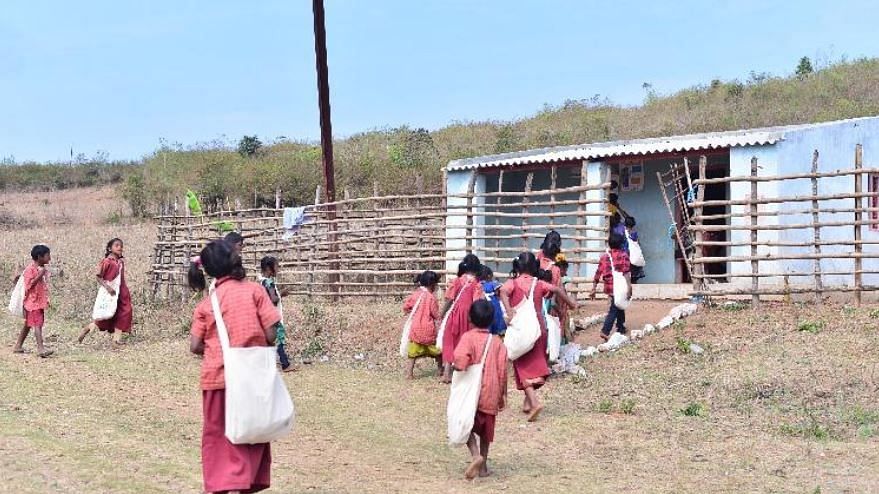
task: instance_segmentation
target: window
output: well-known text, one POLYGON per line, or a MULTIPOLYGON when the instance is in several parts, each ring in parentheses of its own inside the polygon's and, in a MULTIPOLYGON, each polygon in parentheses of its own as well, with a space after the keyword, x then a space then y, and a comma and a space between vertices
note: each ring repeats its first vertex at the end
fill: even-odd
POLYGON ((870 230, 879 231, 879 210, 876 209, 879 208, 879 174, 869 174, 868 192, 871 194, 869 204, 871 209, 869 215, 871 221, 870 226, 870 230))

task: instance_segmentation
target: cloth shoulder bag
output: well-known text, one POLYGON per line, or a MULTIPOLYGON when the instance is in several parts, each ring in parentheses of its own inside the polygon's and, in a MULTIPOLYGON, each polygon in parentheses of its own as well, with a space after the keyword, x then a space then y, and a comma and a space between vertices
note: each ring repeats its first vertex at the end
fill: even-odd
POLYGON ((533 301, 534 291, 538 280, 535 278, 532 284, 529 294, 519 303, 515 309, 515 313, 507 326, 507 330, 503 341, 508 353, 509 360, 515 360, 531 350, 541 334, 541 330, 537 313, 535 309, 533 301))
POLYGON ((620 310, 625 311, 630 304, 630 301, 628 297, 628 283, 625 278, 624 274, 616 270, 610 250, 607 250, 606 252, 612 270, 613 284, 613 289, 614 305, 620 310))
POLYGON ((472 430, 477 410, 483 376, 483 371, 485 362, 493 336, 489 334, 479 363, 470 366, 464 371, 454 371, 452 380, 447 408, 447 433, 450 446, 458 446, 466 444, 472 430))
POLYGON ((19 277, 11 293, 7 311, 12 315, 20 318, 24 318, 24 301, 25 297, 24 274, 22 273, 19 277))
POLYGON ((121 285, 122 267, 120 267, 120 271, 116 278, 111 283, 115 294, 111 295, 102 284, 99 286, 92 312, 92 321, 102 321, 112 319, 117 311, 119 291, 121 285))
POLYGON ((226 325, 223 320, 215 285, 213 283, 210 290, 211 302, 223 355, 225 382, 225 436, 232 444, 255 444, 271 442, 285 437, 292 430, 295 414, 294 405, 284 382, 276 367, 276 348, 271 346, 261 347, 231 347, 226 325))
POLYGON ((443 350, 443 340, 446 327, 450 316, 453 312, 459 301, 463 293, 467 286, 462 287, 449 309, 444 316, 440 325, 437 337, 436 346, 438 350, 443 350))
POLYGON ((421 302, 425 295, 423 292, 417 300, 410 313, 403 327, 400 345, 400 353, 401 357, 406 358, 408 357, 408 346, 410 338, 411 327, 415 314, 419 307, 421 302))
POLYGON ((638 241, 633 240, 630 233, 627 228, 625 231, 628 244, 630 259, 631 264, 635 266, 642 267, 646 266, 646 261, 643 255, 643 252, 638 241))

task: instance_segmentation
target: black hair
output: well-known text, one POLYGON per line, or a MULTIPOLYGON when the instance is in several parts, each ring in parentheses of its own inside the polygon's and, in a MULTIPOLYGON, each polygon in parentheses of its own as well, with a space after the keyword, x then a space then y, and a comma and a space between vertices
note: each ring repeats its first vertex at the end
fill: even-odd
POLYGON ((225 236, 223 240, 231 245, 243 244, 244 240, 243 236, 237 232, 230 232, 225 236))
POLYGON ((534 254, 526 251, 519 254, 513 261, 513 268, 510 275, 513 278, 517 277, 522 274, 527 274, 539 278, 540 272, 539 264, 534 254))
POLYGON ((39 258, 44 256, 50 253, 50 250, 48 246, 42 244, 34 245, 31 251, 31 258, 35 261, 39 258))
POLYGON ((230 243, 223 241, 212 241, 200 252, 199 261, 190 264, 188 275, 189 286, 196 291, 203 291, 207 286, 205 272, 215 279, 228 276, 238 280, 243 280, 246 275, 241 259, 230 243))
POLYGON ((614 193, 610 193, 609 195, 608 193, 608 202, 611 204, 616 205, 618 202, 618 194, 614 193))
POLYGON ((619 186, 618 182, 615 180, 611 180, 610 183, 610 189, 612 190, 616 190, 619 186))
POLYGON ((538 271, 538 276, 537 276, 539 280, 544 281, 550 283, 552 282, 552 272, 547 270, 542 270, 542 269, 538 271))
POLYGON ((626 228, 631 228, 636 226, 636 222, 634 217, 630 216, 627 216, 624 221, 626 228))
POLYGON ((466 273, 470 273, 475 275, 479 275, 482 269, 482 265, 478 257, 474 254, 467 254, 459 264, 458 271, 458 276, 460 277, 466 273))
POLYGON ((472 304, 469 311, 469 321, 476 327, 482 329, 486 329, 490 327, 494 321, 495 312, 492 303, 481 299, 472 304))
POLYGON ((615 213, 610 217, 609 221, 610 227, 613 228, 617 226, 622 220, 622 218, 620 214, 619 213, 615 213))
POLYGON ((439 275, 435 272, 431 270, 427 270, 422 273, 416 276, 415 281, 417 285, 429 288, 435 286, 439 283, 439 275))
POLYGON ((553 260, 561 251, 561 236, 556 230, 552 230, 547 233, 540 247, 541 250, 546 257, 553 260))
POLYGON ((105 257, 108 257, 111 253, 112 246, 117 242, 118 242, 124 246, 124 242, 119 238, 114 238, 107 242, 105 249, 105 257))
POLYGON ((608 244, 611 249, 622 249, 624 245, 625 241, 624 237, 617 233, 611 233, 608 240, 608 244))
POLYGON ((278 262, 277 258, 273 256, 266 256, 261 259, 260 263, 260 267, 261 271, 265 271, 270 267, 276 270, 278 262))
POLYGON ((493 271, 489 266, 485 265, 483 265, 479 277, 480 281, 488 281, 492 279, 493 279, 494 275, 493 271))

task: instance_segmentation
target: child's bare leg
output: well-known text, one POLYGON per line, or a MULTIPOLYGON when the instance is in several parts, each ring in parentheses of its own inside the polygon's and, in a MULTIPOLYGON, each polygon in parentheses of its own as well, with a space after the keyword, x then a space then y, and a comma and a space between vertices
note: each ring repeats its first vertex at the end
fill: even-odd
POLYGON ((485 460, 480 454, 480 448, 477 444, 477 440, 476 435, 471 432, 469 439, 468 437, 467 446, 470 451, 472 459, 465 472, 465 478, 468 480, 472 480, 478 475, 484 464, 485 460))
POLYGON ((82 331, 77 340, 79 344, 82 344, 85 338, 93 329, 97 330, 97 327, 94 322, 92 322, 85 326, 85 327, 82 331))
POLYGON ((532 422, 536 420, 542 411, 544 407, 538 398, 537 393, 533 386, 529 386, 525 388, 526 399, 531 405, 531 409, 528 416, 527 421, 532 422))
POLYGON ((26 322, 20 331, 13 350, 14 353, 23 353, 23 345, 30 331, 30 329, 26 322))
POLYGON ((440 357, 436 357, 435 359, 437 367, 437 376, 442 376, 443 372, 443 367, 442 358, 440 357))
POLYGON ((123 332, 117 329, 113 332, 112 339, 112 345, 114 348, 118 348, 122 346, 123 344, 122 340, 123 336, 123 332))
POLYGON ((490 443, 480 438, 480 455, 483 459, 483 464, 480 470, 479 475, 481 477, 487 477, 491 474, 487 467, 488 461, 488 457, 489 453, 490 443))
POLYGON ((406 378, 411 380, 414 379, 414 368, 416 359, 414 358, 409 358, 407 362, 406 369, 406 378))
POLYGON ((478 442, 477 435, 471 432, 467 442, 467 446, 470 452, 471 457, 475 457, 479 456, 480 452, 480 448, 478 442))
POLYGON ((33 327, 34 332, 37 346, 37 352, 40 357, 46 357, 54 353, 45 349, 43 337, 42 327, 33 327))
POLYGON ((448 383, 452 382, 451 381, 452 369, 451 363, 445 363, 444 361, 443 366, 443 374, 441 380, 441 382, 448 383))

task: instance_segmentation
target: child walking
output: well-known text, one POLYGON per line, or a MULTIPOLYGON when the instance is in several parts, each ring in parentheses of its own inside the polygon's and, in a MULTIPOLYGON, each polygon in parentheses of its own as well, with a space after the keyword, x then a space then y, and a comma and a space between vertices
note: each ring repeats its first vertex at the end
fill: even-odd
MULTIPOLYGON (((639 234, 636 229, 636 222, 635 218, 631 216, 627 216, 624 221, 625 229, 624 231, 626 239, 626 250, 628 254, 633 247, 630 246, 631 243, 636 243, 638 248, 640 248, 639 234)), ((638 283, 638 281, 646 276, 643 267, 631 264, 631 279, 632 283, 638 283)))
POLYGON ((467 443, 471 458, 471 462, 465 471, 465 478, 472 481, 476 476, 485 477, 491 475, 487 464, 490 445, 494 440, 496 417, 499 412, 505 408, 507 387, 507 351, 500 338, 489 331, 495 312, 493 305, 484 299, 473 303, 469 310, 469 319, 474 329, 464 334, 454 352, 454 368, 458 371, 464 371, 472 365, 479 364, 488 345, 483 372, 479 397, 473 428, 467 443))
POLYGON ((610 252, 602 255, 597 269, 594 276, 593 285, 589 295, 590 299, 595 299, 597 285, 601 280, 604 285, 604 292, 609 298, 609 309, 601 331, 601 339, 608 340, 615 322, 617 330, 620 334, 626 334, 625 319, 625 311, 618 309, 614 303, 613 290, 613 270, 623 273, 628 285, 628 295, 630 299, 632 294, 631 271, 628 255, 623 249, 623 236, 612 232, 608 241, 610 252))
POLYGON ((403 312, 410 315, 411 321, 408 345, 407 349, 408 357, 406 372, 407 379, 414 380, 414 368, 417 359, 426 357, 435 359, 438 371, 438 376, 442 375, 443 369, 441 357, 442 353, 436 345, 437 335, 437 323, 440 317, 438 302, 434 294, 439 282, 439 276, 433 271, 428 270, 418 275, 415 280, 418 287, 404 302, 403 312))
POLYGON ((483 269, 479 259, 475 254, 467 254, 459 265, 457 278, 450 283, 445 295, 446 303, 443 311, 444 317, 447 315, 442 344, 442 356, 444 371, 440 382, 451 383, 451 374, 455 348, 463 334, 470 330, 470 322, 468 316, 472 303, 484 298, 482 287, 477 278, 483 269))
POLYGON ((44 347, 43 330, 45 319, 45 310, 49 305, 49 295, 48 282, 49 274, 47 266, 51 260, 50 248, 45 245, 36 245, 31 250, 32 263, 22 273, 25 293, 23 305, 25 317, 25 325, 21 330, 13 349, 14 353, 24 353, 23 345, 30 331, 34 332, 39 357, 44 358, 48 357, 55 352, 44 347))
POLYGON ((277 349, 280 364, 283 372, 290 372, 296 370, 291 364, 285 348, 286 342, 286 330, 283 320, 283 316, 281 304, 281 298, 287 296, 287 290, 278 290, 275 280, 278 270, 278 262, 277 258, 270 256, 266 256, 261 259, 260 265, 261 269, 261 275, 258 280, 265 289, 273 304, 278 309, 281 319, 275 326, 277 349))
POLYGON ((489 329, 491 333, 503 337, 506 330, 506 324, 504 318, 504 312, 502 304, 499 297, 499 291, 501 284, 495 280, 493 272, 488 266, 483 265, 480 276, 480 280, 486 300, 490 302, 494 308, 494 319, 489 329))
POLYGON ((535 421, 544 408, 536 392, 545 382, 550 373, 546 358, 547 350, 547 331, 545 319, 539 315, 543 313, 543 300, 555 296, 561 302, 576 310, 577 304, 562 288, 539 279, 542 273, 535 255, 530 252, 523 252, 514 261, 510 279, 501 288, 501 299, 506 309, 509 321, 515 314, 515 307, 529 296, 533 285, 533 304, 538 316, 541 334, 531 350, 513 361, 513 367, 517 388, 525 394, 522 410, 526 415, 529 422, 535 421))
POLYGON ((112 335, 113 346, 117 348, 122 345, 122 335, 130 333, 132 327, 133 313, 130 292, 125 279, 123 254, 124 250, 124 242, 118 238, 113 238, 106 244, 104 258, 99 265, 96 276, 99 284, 112 296, 117 294, 116 289, 113 285, 114 280, 118 277, 120 281, 118 292, 116 312, 112 318, 100 321, 93 321, 85 327, 78 338, 78 343, 82 343, 90 331, 95 330, 105 331, 112 335))
MULTIPOLYGON (((203 398, 202 466, 205 491, 214 493, 223 492, 257 492, 270 487, 271 455, 269 443, 249 444, 233 444, 225 437, 225 383, 223 354, 212 307, 211 297, 204 297, 194 310, 190 341, 190 352, 203 356, 200 381, 203 398)), ((276 324, 280 321, 280 315, 262 286, 245 280, 245 273, 240 257, 228 243, 214 240, 201 251, 198 262, 190 265, 188 279, 190 287, 198 292, 206 289, 207 283, 201 267, 216 281, 214 285, 223 319, 226 323, 230 347, 270 346, 274 344, 276 324)))

